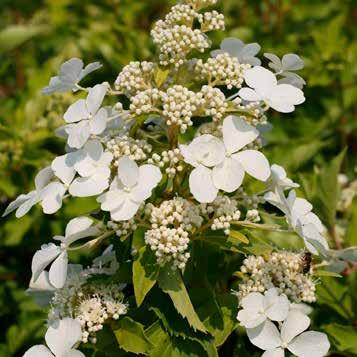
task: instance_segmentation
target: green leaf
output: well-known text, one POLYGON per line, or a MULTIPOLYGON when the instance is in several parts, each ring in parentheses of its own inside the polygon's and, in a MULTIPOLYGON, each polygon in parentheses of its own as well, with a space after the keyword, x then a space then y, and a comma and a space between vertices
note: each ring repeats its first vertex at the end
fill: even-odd
POLYGON ((317 204, 315 208, 323 222, 328 228, 332 228, 335 224, 337 203, 339 193, 338 184, 337 180, 341 165, 345 154, 345 149, 336 157, 322 169, 317 178, 317 183, 316 202, 317 204))
POLYGON ((339 274, 331 271, 323 270, 317 270, 313 272, 314 277, 315 276, 317 276, 324 277, 322 276, 337 277, 339 278, 343 277, 339 274))
POLYGON ((144 330, 143 325, 135 321, 128 317, 125 317, 116 324, 114 332, 120 347, 126 351, 139 354, 147 354, 152 347, 151 343, 145 334, 144 330))
POLYGON ((180 272, 177 270, 173 270, 168 267, 162 268, 159 274, 158 281, 160 288, 171 297, 173 303, 176 309, 182 316, 186 318, 189 323, 194 329, 199 331, 206 332, 206 328, 200 320, 197 314, 194 309, 187 291, 182 279, 180 272))
POLYGON ((137 306, 140 306, 144 299, 147 294, 155 284, 159 273, 159 265, 157 264, 155 256, 151 250, 147 247, 141 247, 133 263, 133 281, 135 297, 137 306))
POLYGON ((352 216, 349 223, 346 237, 345 242, 351 246, 357 246, 357 199, 355 199, 352 204, 352 216))
POLYGON ((47 28, 46 26, 34 25, 11 25, 4 29, 0 33, 0 53, 8 52, 14 49, 33 37, 39 34, 44 32, 47 28))
POLYGON ((353 309, 353 304, 351 296, 349 290, 348 285, 345 278, 337 279, 329 277, 321 277, 321 283, 317 285, 317 304, 327 305, 330 309, 331 308, 335 311, 343 318, 348 321, 353 318, 354 314, 353 309))
POLYGON ((240 242, 245 244, 249 244, 249 240, 245 235, 238 231, 232 230, 230 230, 230 232, 229 237, 240 242))
POLYGON ((228 236, 222 233, 221 235, 217 234, 207 234, 203 236, 198 237, 197 239, 205 243, 206 243, 218 246, 220 249, 239 253, 242 253, 242 240, 237 238, 239 237, 238 236, 234 237, 235 236, 228 236))
POLYGON ((334 323, 328 325, 324 327, 325 332, 331 337, 331 342, 336 346, 338 351, 351 353, 352 354, 357 355, 357 343, 356 345, 357 337, 357 331, 355 327, 351 326, 342 325, 334 323))
POLYGON ((133 234, 132 247, 134 249, 137 251, 141 250, 139 249, 145 246, 145 242, 144 237, 145 233, 145 229, 141 227, 138 227, 133 234))
POLYGON ((159 67, 158 66, 155 70, 154 76, 154 80, 157 87, 160 88, 164 83, 166 80, 170 72, 170 69, 163 68, 159 67))

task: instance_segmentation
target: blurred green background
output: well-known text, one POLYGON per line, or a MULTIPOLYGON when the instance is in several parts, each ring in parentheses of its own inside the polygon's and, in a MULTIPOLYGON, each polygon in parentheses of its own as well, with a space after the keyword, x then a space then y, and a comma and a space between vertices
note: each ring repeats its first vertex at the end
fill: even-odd
MULTIPOLYGON (((303 185, 300 193, 320 206, 319 212, 331 235, 331 247, 356 245, 357 214, 356 201, 339 208, 330 202, 338 200, 337 175, 339 170, 347 175, 350 187, 356 176, 357 135, 356 106, 357 44, 354 40, 357 17, 356 1, 350 0, 220 0, 218 6, 226 16, 227 32, 211 34, 215 49, 224 37, 235 36, 246 42, 258 42, 262 47, 262 52, 271 52, 281 55, 291 52, 297 53, 305 60, 306 66, 302 73, 307 83, 305 90, 307 101, 292 114, 281 116, 277 113, 272 114, 271 121, 274 126, 266 151, 271 161, 285 166, 292 177, 303 185), (341 165, 333 160, 345 147, 347 150, 341 165)), ((122 66, 133 60, 150 60, 156 52, 148 35, 153 22, 167 11, 174 0, 0 0, 0 212, 18 195, 33 189, 33 179, 36 172, 49 163, 54 156, 63 152, 63 142, 54 137, 54 129, 62 124, 62 114, 73 99, 73 94, 41 96, 40 90, 56 72, 62 62, 74 56, 82 58, 85 63, 100 61, 105 66, 92 75, 90 81, 114 81, 122 66)), ((21 356, 28 347, 40 341, 43 335, 46 312, 36 306, 25 293, 31 274, 30 266, 32 256, 37 248, 56 233, 60 233, 68 220, 74 216, 88 212, 95 205, 92 199, 81 199, 67 204, 55 216, 44 216, 39 208, 35 208, 26 216, 17 221, 13 216, 0 220, 0 357, 21 356)), ((336 355, 357 356, 355 326, 356 320, 353 308, 356 303, 356 294, 350 293, 357 287, 355 273, 331 282, 335 294, 334 299, 320 291, 321 314, 316 317, 316 324, 329 334, 336 355)), ((72 260, 86 262, 86 257, 74 256, 72 260)), ((355 187, 347 197, 354 196, 355 187)))

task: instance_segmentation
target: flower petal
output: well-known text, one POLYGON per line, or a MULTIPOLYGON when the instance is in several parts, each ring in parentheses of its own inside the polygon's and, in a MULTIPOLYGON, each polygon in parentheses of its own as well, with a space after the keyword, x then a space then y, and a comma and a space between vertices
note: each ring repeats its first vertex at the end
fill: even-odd
POLYGON ((101 209, 105 211, 111 211, 117 209, 119 209, 121 205, 123 205, 125 199, 127 198, 128 194, 127 192, 120 190, 110 190, 97 198, 97 202, 101 203, 101 209))
POLYGON ((259 135, 259 131, 254 127, 247 123, 241 118, 236 116, 230 115, 224 119, 223 124, 223 139, 225 147, 228 153, 232 153, 236 152, 248 144, 254 141, 259 135))
POLYGON ((54 357, 53 355, 47 347, 43 345, 36 345, 27 350, 23 356, 24 357, 54 357))
POLYGON ((209 134, 205 134, 195 138, 190 144, 188 148, 191 152, 195 160, 198 165, 203 165, 208 167, 212 167, 222 162, 225 156, 225 150, 223 142, 218 138, 209 134))
POLYGON ((65 357, 85 357, 85 356, 81 351, 73 349, 74 350, 72 350, 68 353, 67 353, 65 357))
POLYGON ((120 208, 111 211, 111 219, 115 221, 125 221, 130 219, 134 217, 139 208, 141 203, 138 203, 133 201, 129 199, 126 199, 120 207, 120 208))
POLYGON ((66 251, 63 251, 55 260, 52 264, 49 271, 49 280, 52 285, 56 288, 59 289, 63 287, 66 281, 67 275, 68 260, 68 256, 66 251))
POLYGON ((227 158, 219 165, 214 167, 212 174, 213 180, 215 187, 229 193, 234 191, 239 188, 243 181, 245 172, 243 167, 238 161, 231 158, 227 158))
POLYGON ((51 243, 47 245, 43 245, 40 250, 37 251, 34 255, 32 259, 31 272, 32 270, 33 279, 36 281, 45 268, 57 257, 61 254, 61 248, 52 243, 51 243))
POLYGON ((260 357, 283 357, 285 356, 284 349, 282 348, 278 348, 264 352, 262 356, 260 357))
POLYGON ((60 68, 59 73, 59 77, 63 82, 67 83, 71 83, 75 84, 76 83, 81 72, 83 67, 83 62, 81 59, 77 58, 74 57, 63 63, 60 68))
POLYGON ((102 193, 109 185, 110 169, 106 167, 100 167, 96 170, 95 174, 89 177, 80 177, 75 179, 72 183, 69 188, 69 192, 72 196, 79 197, 88 197, 98 195, 102 193))
POLYGON ((298 356, 305 357, 305 356, 312 357, 321 357, 326 355, 330 347, 330 344, 326 335, 326 334, 318 332, 313 331, 309 331, 303 333, 299 336, 294 339, 289 343, 288 348, 292 353, 298 356))
POLYGON ((268 103, 271 107, 279 112, 286 113, 292 112, 295 108, 294 105, 302 104, 305 100, 304 94, 300 89, 293 86, 289 84, 278 84, 270 93, 268 103))
MULTIPOLYGON (((148 164, 144 165, 139 166, 139 172, 138 187, 144 190, 148 190, 150 191, 154 189, 162 179, 162 175, 160 170, 157 166, 148 164)), ((148 198, 147 196, 144 200, 148 198)))
POLYGON ((258 309, 253 308, 255 309, 243 309, 239 311, 237 315, 237 319, 239 320, 241 325, 247 328, 252 328, 256 327, 262 323, 266 320, 266 316, 263 314, 259 313, 258 309))
POLYGON ((77 122, 81 120, 90 118, 90 114, 88 111, 85 100, 84 99, 80 99, 71 105, 70 106, 64 114, 64 120, 68 123, 73 123, 77 122))
POLYGON ((67 185, 71 183, 75 176, 76 172, 74 168, 75 163, 80 159, 81 154, 80 150, 75 152, 66 154, 55 158, 52 162, 51 167, 54 173, 61 181, 67 185))
POLYGON ((282 59, 282 70, 285 71, 293 71, 300 70, 304 68, 304 63, 298 55, 291 53, 284 55, 282 59))
POLYGON ((270 166, 268 161, 264 155, 260 152, 256 150, 245 150, 232 155, 233 159, 238 161, 243 167, 246 172, 255 178, 262 181, 266 181, 270 176, 270 166))
POLYGON ((258 92, 266 93, 270 92, 273 87, 277 85, 277 80, 274 74, 270 71, 260 66, 256 66, 250 69, 249 69, 244 72, 244 77, 245 81, 250 88, 258 89, 258 92))
POLYGON ((265 295, 264 302, 265 312, 269 319, 273 321, 281 321, 285 320, 289 312, 290 303, 287 297, 284 295, 279 296, 275 295, 276 289, 270 289, 265 295), (270 291, 274 290, 275 292, 270 291))
POLYGON ((52 182, 43 189, 40 194, 41 200, 41 205, 45 214, 52 214, 56 212, 61 208, 62 204, 62 200, 66 190, 65 186, 62 183, 58 182, 52 182))
POLYGON ((270 321, 266 320, 263 324, 251 329, 247 328, 247 334, 252 344, 264 350, 269 350, 277 348, 281 345, 281 340, 279 332, 276 326, 270 321))
POLYGON ((241 304, 244 309, 255 309, 259 310, 263 309, 263 305, 264 297, 261 293, 253 292, 252 292, 242 299, 241 304))
MULTIPOLYGON (((16 198, 16 200, 10 203, 2 215, 2 217, 3 217, 9 214, 23 205, 27 203, 26 202, 32 199, 36 196, 38 196, 38 194, 34 191, 29 192, 31 193, 26 194, 22 194, 16 198)), ((19 217, 23 216, 19 214, 15 216, 19 217)), ((24 214, 27 213, 26 211, 24 214)), ((35 201, 34 205, 36 203, 35 201)), ((32 206, 29 208, 30 209, 32 206)))
POLYGON ((89 89, 88 95, 86 100, 86 104, 89 112, 93 117, 96 114, 102 103, 108 89, 107 85, 102 84, 98 84, 94 86, 95 87, 89 89))
POLYGON ((75 344, 80 341, 82 335, 81 328, 79 322, 73 319, 69 318, 63 318, 65 319, 54 321, 56 322, 51 323, 46 333, 45 338, 47 344, 53 353, 57 356, 66 356, 72 349, 75 344))
POLYGON ((107 112, 105 108, 101 108, 89 122, 90 126, 90 130, 92 134, 100 135, 106 128, 107 122, 107 112))
POLYGON ((45 187, 50 182, 54 175, 54 173, 50 166, 47 167, 39 171, 35 178, 35 186, 37 191, 38 191, 45 187))
POLYGON ((87 75, 92 72, 102 67, 102 64, 99 62, 94 62, 85 66, 85 67, 80 73, 78 80, 78 82, 82 79, 87 75))
POLYGON ((242 88, 241 88, 238 93, 239 97, 246 101, 253 101, 255 102, 263 100, 264 98, 253 89, 246 87, 242 88))
POLYGON ((281 337, 283 342, 288 343, 295 337, 308 328, 310 324, 310 318, 299 311, 293 310, 294 311, 290 311, 288 315, 281 328, 281 337))
POLYGON ((202 203, 208 203, 213 202, 216 197, 218 193, 218 189, 214 185, 212 175, 212 170, 203 166, 199 166, 192 171, 189 177, 189 181, 190 191, 196 200, 202 203))
POLYGON ((118 176, 123 185, 130 188, 131 187, 135 186, 138 182, 139 174, 139 168, 135 161, 134 161, 128 158, 130 157, 124 156, 118 160, 118 176))
POLYGON ((76 124, 70 124, 65 127, 65 130, 68 135, 68 140, 67 142, 70 147, 80 149, 87 141, 90 136, 90 129, 89 122, 88 120, 84 120, 76 124))

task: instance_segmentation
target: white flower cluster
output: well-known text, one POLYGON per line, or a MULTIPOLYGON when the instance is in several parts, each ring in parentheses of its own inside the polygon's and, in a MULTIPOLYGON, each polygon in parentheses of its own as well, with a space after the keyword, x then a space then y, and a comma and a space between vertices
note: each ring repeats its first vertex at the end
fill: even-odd
POLYGON ((116 90, 129 95, 136 95, 138 91, 143 91, 150 88, 151 86, 150 82, 153 75, 155 66, 154 63, 145 61, 141 62, 135 61, 137 62, 131 62, 122 69, 115 81, 115 86, 116 90))
POLYGON ((146 113, 154 112, 159 102, 162 98, 164 94, 163 92, 156 88, 152 88, 139 92, 135 96, 131 97, 130 111, 135 115, 140 115, 146 113))
POLYGON ((219 13, 215 10, 212 11, 203 13, 204 14, 199 14, 197 18, 199 22, 201 25, 201 29, 204 33, 205 32, 216 30, 224 30, 225 28, 224 15, 219 13))
POLYGON ((187 89, 187 88, 180 85, 175 85, 169 88, 166 93, 162 95, 163 110, 162 114, 166 119, 166 123, 168 126, 173 125, 179 126, 181 132, 184 133, 190 125, 191 127, 193 123, 190 119, 201 105, 201 100, 199 96, 194 92, 187 89))
POLYGON ((316 301, 315 290, 315 283, 313 280, 309 269, 305 270, 303 254, 284 251, 279 252, 272 252, 268 259, 261 256, 248 256, 244 261, 240 270, 246 277, 244 281, 239 286, 239 290, 238 295, 240 299, 252 292, 264 292, 273 287, 277 288, 279 292, 285 294, 292 301, 297 303, 304 302, 311 303, 316 301))
MULTIPOLYGON (((98 274, 108 274, 108 262, 116 261, 115 256, 111 250, 107 250, 102 256, 98 257, 95 264, 90 268, 84 269, 79 265, 70 265, 70 269, 66 283, 63 288, 55 290, 50 301, 51 308, 48 314, 48 320, 50 324, 60 319, 70 317, 75 319, 80 322, 82 332, 81 339, 83 343, 91 342, 95 343, 95 333, 103 328, 103 324, 109 319, 118 319, 120 315, 126 314, 128 305, 123 302, 124 298, 122 291, 125 286, 113 283, 109 284, 104 284, 92 282, 88 282, 88 279, 98 274)), ((116 271, 109 271, 111 275, 116 271)))
POLYGON ((158 264, 164 264, 171 261, 173 268, 184 269, 187 261, 191 255, 187 251, 189 243, 189 233, 193 231, 195 227, 199 227, 203 220, 200 214, 199 208, 181 197, 177 197, 172 200, 164 201, 158 208, 148 204, 147 211, 150 215, 151 229, 145 232, 145 241, 155 253, 158 264))
POLYGON ((224 230, 225 235, 229 235, 230 231, 230 221, 238 221, 241 215, 241 213, 237 206, 238 202, 234 199, 227 196, 218 196, 213 202, 208 204, 204 203, 201 203, 200 208, 202 216, 211 217, 213 214, 213 223, 211 224, 211 228, 213 231, 218 230, 224 230))
POLYGON ((123 302, 124 298, 124 294, 122 293, 123 285, 113 283, 109 285, 101 284, 87 287, 84 291, 79 293, 77 297, 78 301, 76 307, 72 307, 72 313, 79 322, 80 322, 82 330, 82 342, 87 343, 89 339, 92 343, 96 343, 95 333, 101 330, 105 322, 110 319, 117 320, 122 315, 126 314, 127 312, 128 305, 123 302))
POLYGON ((202 102, 201 107, 205 116, 211 116, 213 121, 218 122, 223 119, 225 113, 228 107, 224 93, 220 89, 212 87, 208 85, 204 85, 199 93, 202 97, 202 102))
POLYGON ((213 86, 218 85, 225 85, 229 89, 236 88, 240 88, 244 80, 244 71, 251 67, 249 64, 240 64, 237 58, 231 56, 227 53, 222 53, 213 58, 209 58, 205 63, 200 58, 197 62, 195 66, 195 71, 201 80, 208 80, 208 83, 213 86))
POLYGON ((107 221, 107 227, 115 231, 116 235, 119 237, 126 236, 133 232, 137 229, 137 224, 134 218, 133 218, 126 221, 120 222, 107 221))
POLYGON ((321 357, 325 356, 329 349, 330 345, 326 335, 322 333, 314 331, 303 332, 310 326, 310 319, 302 310, 291 304, 285 295, 279 295, 277 288, 271 288, 263 294, 255 292, 249 294, 240 301, 242 308, 238 313, 237 318, 246 329, 248 337, 254 345, 265 351, 262 356, 265 357, 280 357, 285 355, 285 349, 297 356, 321 357))
POLYGON ((187 56, 193 49, 201 52, 210 47, 210 42, 208 38, 204 33, 208 31, 224 29, 224 16, 216 11, 208 12, 201 14, 195 12, 214 3, 211 1, 190 1, 185 4, 180 4, 172 7, 170 12, 166 16, 164 20, 157 21, 151 32, 153 42, 158 46, 160 53, 160 64, 164 65, 173 64, 177 67, 181 65, 185 62, 187 56), (202 27, 194 30, 193 25, 196 18, 202 27))
POLYGON ((179 172, 183 171, 183 167, 180 163, 183 159, 179 149, 177 147, 176 149, 164 151, 160 155, 156 153, 155 152, 152 156, 148 161, 149 164, 154 164, 154 163, 160 167, 161 168, 165 168, 165 172, 168 176, 172 178, 173 177, 179 172))
POLYGON ((134 161, 143 161, 147 160, 148 156, 152 150, 152 146, 144 140, 135 139, 126 135, 121 136, 117 136, 108 140, 105 144, 107 150, 112 153, 113 157, 113 165, 117 167, 118 165, 118 161, 121 157, 126 156, 130 159, 134 161))

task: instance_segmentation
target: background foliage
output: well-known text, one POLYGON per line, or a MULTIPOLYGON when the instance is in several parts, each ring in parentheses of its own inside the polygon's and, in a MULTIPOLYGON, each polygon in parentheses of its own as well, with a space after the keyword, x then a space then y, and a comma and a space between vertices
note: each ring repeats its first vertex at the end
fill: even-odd
MULTIPOLYGON (((356 103, 357 45, 353 40, 357 10, 353 8, 353 0, 222 0, 219 4, 226 17, 227 33, 216 33, 213 38, 216 48, 223 36, 236 36, 246 42, 260 42, 264 52, 272 52, 280 55, 294 51, 304 58, 307 66, 302 74, 306 81, 306 103, 283 120, 277 112, 271 121, 275 128, 268 136, 269 142, 265 151, 271 161, 285 166, 292 177, 301 184, 301 193, 314 203, 330 234, 332 247, 357 245, 357 200, 345 212, 336 212, 336 204, 339 194, 337 179, 338 171, 344 172, 351 179, 355 178, 357 143, 356 103), (336 157, 346 148, 345 156, 336 157)), ((31 190, 35 173, 61 151, 62 143, 54 137, 53 130, 61 124, 63 111, 73 99, 70 94, 42 97, 40 91, 64 60, 74 56, 83 58, 86 63, 98 60, 104 64, 102 69, 94 73, 96 81, 114 79, 121 68, 131 60, 149 60, 154 50, 149 37, 149 31, 153 21, 165 13, 173 1, 165 0, 41 0, 2 0, 0 7, 1 20, 0 33, 0 212, 16 195, 31 190)), ((81 199, 66 205, 65 209, 53 216, 44 216, 37 207, 19 221, 12 217, 0 222, 0 357, 19 356, 30 346, 38 342, 43 337, 45 312, 37 307, 24 293, 30 277, 30 265, 33 252, 53 235, 62 231, 67 221, 75 215, 84 214, 93 207, 92 199, 81 199)), ((356 313, 352 308, 357 305, 357 283, 355 273, 338 279, 322 277, 318 288, 319 302, 313 318, 317 327, 329 334, 334 355, 357 356, 356 313)), ((246 340, 238 337, 240 330, 219 349, 222 356, 247 356, 246 340)), ((166 341, 162 331, 153 325, 146 335, 166 341)), ((127 317, 119 322, 131 331, 140 328, 127 317)), ((170 347, 173 351, 180 338, 179 328, 170 347)), ((73 256, 74 260, 86 263, 86 256, 73 256)), ((138 346, 150 342, 142 339, 138 342, 138 346)), ((153 313, 160 313, 160 308, 153 307, 153 313)), ((125 335, 116 338, 127 341, 125 335)), ((158 355, 163 355, 163 351, 154 351, 158 355)), ((203 348, 202 340, 196 347, 203 348)), ((220 296, 221 301, 230 297, 220 296)), ((173 321, 165 321, 169 327, 173 321)), ((191 351, 186 355, 198 355, 191 351)), ((207 312, 201 311, 201 318, 207 312)))

